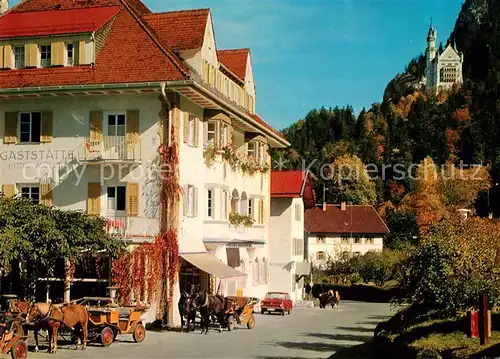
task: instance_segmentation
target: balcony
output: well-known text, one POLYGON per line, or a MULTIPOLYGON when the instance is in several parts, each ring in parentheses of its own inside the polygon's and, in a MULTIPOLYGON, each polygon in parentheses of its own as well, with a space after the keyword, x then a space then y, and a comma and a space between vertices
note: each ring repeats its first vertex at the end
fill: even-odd
POLYGON ((204 221, 203 226, 203 236, 206 243, 237 243, 243 244, 246 242, 251 243, 265 241, 265 226, 260 224, 255 224, 250 227, 239 226, 237 227, 230 225, 229 221, 221 220, 213 220, 209 219, 204 221))
POLYGON ((85 138, 84 146, 79 149, 78 157, 80 161, 85 161, 91 163, 114 162, 141 162, 141 149, 140 140, 130 139, 125 136, 103 136, 101 139, 85 138))
POLYGON ((105 228, 106 232, 113 237, 119 238, 129 242, 149 242, 154 241, 155 236, 159 233, 159 219, 155 218, 135 217, 126 216, 120 217, 106 217, 107 221, 105 228))

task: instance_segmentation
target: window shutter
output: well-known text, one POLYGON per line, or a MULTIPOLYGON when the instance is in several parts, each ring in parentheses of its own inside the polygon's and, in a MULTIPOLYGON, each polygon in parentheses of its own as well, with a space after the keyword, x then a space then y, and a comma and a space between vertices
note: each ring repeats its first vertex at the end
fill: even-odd
POLYGON ((100 206, 101 188, 101 184, 99 183, 88 183, 88 198, 87 213, 90 215, 95 215, 99 216, 100 214, 100 206))
POLYGON ((127 209, 126 207, 127 216, 138 216, 139 214, 139 184, 137 183, 127 183, 126 194, 127 198, 126 203, 127 209))
POLYGON ((13 144, 17 143, 18 139, 17 138, 17 133, 18 113, 16 112, 6 112, 5 115, 4 139, 4 144, 13 144))
POLYGON ((183 137, 184 143, 188 143, 189 133, 189 120, 190 116, 188 113, 187 115, 183 115, 183 137))
POLYGON ((221 148, 221 138, 220 134, 221 128, 221 121, 217 121, 215 122, 216 126, 215 131, 215 144, 217 148, 221 148))
POLYGON ((194 145, 195 147, 199 147, 199 122, 200 122, 198 118, 195 118, 194 121, 195 121, 194 126, 194 145))
POLYGON ((4 184, 2 187, 2 191, 5 197, 10 198, 14 197, 15 193, 15 185, 13 184, 4 184))
POLYGON ((203 121, 203 144, 206 144, 208 141, 208 121, 203 121))
POLYGON ((194 187, 194 201, 193 216, 196 217, 198 216, 198 188, 196 187, 194 187))
POLYGON ((264 204, 263 200, 260 200, 259 203, 259 223, 262 224, 264 223, 264 204))
POLYGON ((0 68, 13 68, 13 53, 12 46, 10 45, 7 45, 3 46, 3 51, 2 53, 2 48, 1 46, 0 49, 0 68))
POLYGON ((26 67, 38 67, 38 45, 36 44, 26 44, 25 47, 25 63, 26 67))
POLYGON ((50 184, 46 183, 41 183, 40 186, 40 190, 41 204, 51 207, 52 205, 52 189, 50 184))
POLYGON ((45 143, 52 142, 53 138, 53 112, 51 111, 43 111, 42 113, 41 124, 41 131, 40 142, 45 143))
POLYGON ((101 111, 91 111, 90 114, 90 140, 93 141, 97 142, 102 141, 103 121, 103 112, 101 111))
POLYGON ((55 43, 51 43, 51 61, 52 65, 59 66, 63 66, 64 64, 64 53, 65 47, 64 42, 53 42, 55 43))
POLYGON ((88 61, 86 59, 86 42, 84 41, 79 41, 79 45, 78 43, 79 49, 79 57, 78 62, 80 65, 87 64, 88 64, 88 61))
POLYGON ((139 110, 128 110, 127 112, 126 123, 126 129, 127 143, 130 147, 136 144, 139 136, 139 110))
POLYGON ((183 215, 186 216, 188 215, 188 204, 189 206, 188 199, 188 187, 186 184, 183 188, 183 215))

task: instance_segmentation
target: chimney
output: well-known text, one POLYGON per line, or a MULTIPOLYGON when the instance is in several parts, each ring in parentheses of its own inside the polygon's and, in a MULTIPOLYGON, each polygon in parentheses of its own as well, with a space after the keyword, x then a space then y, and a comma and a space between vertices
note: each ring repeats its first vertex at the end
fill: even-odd
POLYGON ((9 1, 7 0, 0 0, 0 16, 6 12, 8 10, 9 6, 9 1))
POLYGON ((325 202, 323 202, 323 211, 326 211, 327 209, 327 203, 325 202))
POLYGON ((341 210, 344 211, 346 210, 346 204, 345 202, 341 202, 340 207, 341 210))

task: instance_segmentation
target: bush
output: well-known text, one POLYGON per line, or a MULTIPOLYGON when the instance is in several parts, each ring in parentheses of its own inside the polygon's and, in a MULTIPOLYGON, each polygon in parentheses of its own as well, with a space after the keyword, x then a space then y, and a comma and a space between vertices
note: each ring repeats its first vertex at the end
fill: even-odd
POLYGON ((402 291, 398 302, 416 304, 439 310, 448 315, 463 312, 471 308, 477 308, 480 294, 487 294, 493 307, 500 304, 500 272, 494 268, 494 260, 497 246, 500 241, 500 229, 498 224, 489 220, 478 218, 470 218, 466 222, 454 217, 442 222, 430 231, 423 239, 421 245, 414 249, 401 265, 402 291))
POLYGON ((397 287, 382 288, 368 285, 352 285, 330 284, 314 284, 312 288, 312 293, 313 297, 318 298, 320 294, 329 290, 335 290, 339 292, 342 300, 348 300, 369 302, 378 303, 390 303, 392 299, 399 296, 399 291, 397 287))
POLYGON ((399 271, 398 267, 402 257, 402 252, 387 250, 380 252, 371 251, 361 256, 353 256, 347 252, 341 253, 338 260, 330 262, 328 270, 321 273, 319 272, 314 273, 317 282, 344 284, 355 284, 361 282, 374 282, 377 286, 382 286, 387 282, 393 280, 398 280, 399 271))

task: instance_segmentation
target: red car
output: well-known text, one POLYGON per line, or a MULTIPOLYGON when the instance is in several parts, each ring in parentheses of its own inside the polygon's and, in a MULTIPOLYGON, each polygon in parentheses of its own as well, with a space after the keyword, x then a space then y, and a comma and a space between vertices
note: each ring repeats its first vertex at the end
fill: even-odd
POLYGON ((261 302, 261 314, 264 314, 266 312, 277 312, 284 316, 286 311, 290 315, 292 310, 293 304, 290 298, 288 293, 282 292, 268 292, 265 297, 261 302))

